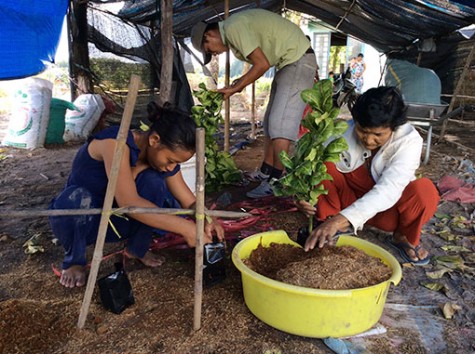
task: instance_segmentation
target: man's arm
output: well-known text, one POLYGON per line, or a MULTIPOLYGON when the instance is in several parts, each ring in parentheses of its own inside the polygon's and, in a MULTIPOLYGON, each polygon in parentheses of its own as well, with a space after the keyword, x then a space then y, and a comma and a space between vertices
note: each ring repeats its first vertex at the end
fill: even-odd
POLYGON ((251 61, 252 65, 251 69, 244 75, 237 80, 230 86, 217 90, 224 94, 224 99, 226 99, 235 93, 240 92, 248 85, 254 82, 264 74, 270 67, 269 61, 261 49, 259 47, 249 54, 248 59, 251 61))

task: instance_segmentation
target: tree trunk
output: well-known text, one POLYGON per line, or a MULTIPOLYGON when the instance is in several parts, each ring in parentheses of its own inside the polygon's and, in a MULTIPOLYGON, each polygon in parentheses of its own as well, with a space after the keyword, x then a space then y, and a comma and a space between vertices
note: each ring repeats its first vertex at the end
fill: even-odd
POLYGON ((70 6, 67 19, 68 21, 69 48, 69 68, 73 83, 71 85, 71 95, 73 100, 78 96, 82 94, 94 92, 92 77, 90 73, 90 65, 88 48, 87 29, 87 2, 75 0, 72 0, 70 6))

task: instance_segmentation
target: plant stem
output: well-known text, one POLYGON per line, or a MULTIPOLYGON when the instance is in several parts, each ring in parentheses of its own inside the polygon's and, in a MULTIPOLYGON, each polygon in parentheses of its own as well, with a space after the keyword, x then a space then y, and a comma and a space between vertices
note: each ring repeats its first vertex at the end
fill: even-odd
POLYGON ((308 235, 310 235, 313 229, 313 218, 314 218, 313 216, 309 216, 309 222, 308 235))

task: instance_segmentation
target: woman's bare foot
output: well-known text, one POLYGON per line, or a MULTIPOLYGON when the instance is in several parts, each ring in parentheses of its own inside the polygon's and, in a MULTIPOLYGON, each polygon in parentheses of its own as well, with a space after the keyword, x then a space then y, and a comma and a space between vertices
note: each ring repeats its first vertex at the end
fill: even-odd
POLYGON ((80 265, 74 265, 62 271, 60 279, 60 283, 64 286, 68 288, 81 287, 85 285, 86 281, 86 276, 85 267, 80 265))
POLYGON ((139 258, 137 257, 126 250, 125 251, 125 255, 129 258, 133 259, 137 259, 145 265, 149 267, 156 267, 162 265, 165 261, 165 257, 160 255, 155 254, 149 251, 148 250, 144 256, 145 257, 139 258))

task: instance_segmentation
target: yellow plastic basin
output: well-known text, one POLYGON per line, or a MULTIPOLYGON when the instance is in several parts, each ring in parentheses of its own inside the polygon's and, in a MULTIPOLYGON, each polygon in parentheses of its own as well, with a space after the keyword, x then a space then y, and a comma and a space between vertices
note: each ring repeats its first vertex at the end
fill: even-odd
POLYGON ((371 328, 381 317, 390 284, 397 285, 401 279, 402 273, 398 261, 389 253, 380 247, 362 239, 346 235, 341 235, 336 246, 348 245, 359 249, 371 256, 379 258, 385 263, 392 268, 392 275, 389 280, 370 287, 348 290, 321 290, 295 286, 270 279, 255 272, 246 266, 242 260, 248 258, 251 252, 261 243, 266 246, 273 242, 278 243, 299 245, 290 239, 285 232, 280 230, 261 233, 248 237, 237 244, 232 253, 232 261, 241 273, 245 303, 251 312, 258 318, 269 325, 285 332, 301 336, 318 338, 351 336, 365 331, 371 328))

